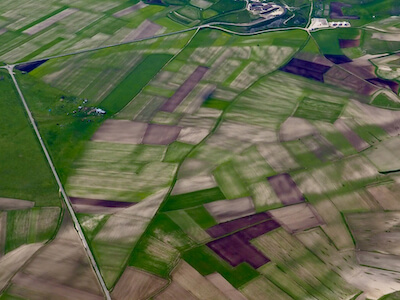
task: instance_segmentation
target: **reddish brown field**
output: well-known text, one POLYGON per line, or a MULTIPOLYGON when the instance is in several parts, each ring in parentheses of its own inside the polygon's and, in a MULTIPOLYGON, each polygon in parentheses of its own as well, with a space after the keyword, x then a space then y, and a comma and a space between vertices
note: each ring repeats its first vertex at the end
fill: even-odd
POLYGON ((170 144, 175 141, 178 137, 182 127, 164 125, 154 124, 149 124, 143 139, 143 144, 163 145, 167 145, 170 144))
POLYGON ((189 77, 178 89, 172 97, 168 99, 168 101, 162 106, 161 110, 164 111, 169 112, 173 112, 186 97, 200 81, 206 73, 208 69, 209 68, 200 66, 196 68, 196 69, 189 77))
POLYGON ((360 45, 360 40, 358 39, 339 39, 339 44, 340 48, 348 48, 359 47, 360 45))
POLYGON ((289 205, 304 202, 304 198, 302 194, 295 183, 292 179, 289 174, 285 173, 277 175, 267 178, 270 184, 276 194, 284 205, 289 205))
POLYGON ((334 66, 324 75, 324 82, 335 85, 341 87, 353 90, 358 93, 364 95, 370 95, 376 92, 379 88, 368 82, 358 77, 353 75, 346 71, 334 66))
POLYGON ((270 214, 266 212, 265 212, 253 215, 244 217, 234 220, 219 224, 209 228, 206 230, 209 235, 214 238, 223 236, 236 231, 243 228, 253 225, 262 221, 267 220, 271 218, 270 214))
POLYGON ((330 5, 330 18, 333 19, 359 19, 359 16, 352 16, 344 15, 342 11, 342 8, 347 7, 351 7, 351 5, 349 4, 344 3, 340 2, 331 2, 330 5))
POLYGON ((293 58, 289 63, 280 69, 280 70, 285 72, 290 73, 301 76, 307 78, 316 80, 322 82, 324 81, 324 74, 331 68, 328 66, 320 64, 295 58, 293 58))
POLYGON ((368 62, 362 61, 353 61, 353 62, 341 64, 341 66, 340 67, 359 77, 363 78, 361 79, 366 79, 375 77, 375 66, 371 64, 367 61, 368 62))
POLYGON ((352 61, 351 59, 344 55, 328 55, 328 54, 324 56, 335 64, 339 64, 348 63, 352 61))
POLYGON ((279 227, 278 223, 272 220, 268 220, 264 222, 248 228, 223 238, 211 242, 206 245, 234 267, 241 263, 246 262, 256 269, 268 262, 270 260, 266 257, 252 245, 250 243, 251 240, 266 233, 279 227))
POLYGON ((371 78, 373 79, 368 79, 368 81, 377 86, 385 88, 390 89, 397 95, 399 90, 399 84, 396 82, 391 80, 387 80, 379 78, 371 78))
POLYGON ((81 198, 74 197, 70 197, 74 210, 79 213, 113 213, 125 208, 129 207, 137 203, 132 202, 127 202, 115 201, 95 199, 81 198))

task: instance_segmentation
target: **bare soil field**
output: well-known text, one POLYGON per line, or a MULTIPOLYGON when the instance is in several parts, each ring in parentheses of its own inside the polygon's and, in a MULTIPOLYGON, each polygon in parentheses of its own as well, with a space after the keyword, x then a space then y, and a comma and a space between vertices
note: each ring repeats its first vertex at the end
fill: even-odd
POLYGON ((119 18, 127 15, 135 11, 143 8, 147 6, 146 4, 140 1, 140 2, 134 5, 121 10, 113 14, 113 17, 119 18))
POLYGON ((207 229, 207 233, 211 236, 215 238, 220 237, 225 235, 250 226, 263 221, 270 219, 271 215, 267 212, 257 214, 253 215, 244 217, 223 223, 214 226, 207 229))
POLYGON ((213 216, 215 220, 220 223, 228 221, 253 214, 255 213, 254 206, 251 197, 243 197, 245 198, 240 198, 232 200, 223 200, 211 202, 204 205, 208 212, 213 216))
POLYGON ((331 67, 324 65, 299 59, 293 58, 289 63, 279 70, 290 73, 304 77, 322 82, 324 82, 324 75, 331 67))
POLYGON ((400 255, 400 212, 373 212, 369 213, 350 214, 345 217, 356 241, 357 248, 363 251, 377 252, 396 255, 400 255))
POLYGON ((351 74, 344 70, 334 66, 329 71, 324 74, 324 82, 338 86, 353 90, 363 95, 371 95, 380 89, 367 81, 363 80, 360 78, 351 74))
POLYGON ((247 298, 232 286, 221 274, 217 273, 213 273, 204 277, 208 280, 222 292, 228 299, 233 300, 246 300, 247 298))
POLYGON ((153 298, 156 300, 173 300, 180 299, 191 300, 195 300, 199 299, 192 294, 177 283, 173 281, 168 287, 159 294, 153 298))
POLYGON ((177 180, 177 181, 171 193, 173 195, 183 194, 186 193, 202 190, 212 188, 217 186, 215 180, 212 175, 201 175, 199 176, 194 176, 189 178, 181 179, 177 180))
POLYGON ((127 267, 122 275, 122 276, 113 290, 112 297, 117 300, 128 300, 132 299, 143 300, 147 299, 167 284, 167 280, 156 276, 151 274, 132 267, 127 267))
POLYGON ((292 179, 289 174, 285 173, 273 176, 268 178, 268 181, 278 197, 284 205, 289 205, 304 202, 304 198, 301 192, 297 187, 296 183, 292 179))
POLYGON ((14 275, 18 270, 20 268, 31 258, 34 253, 40 249, 44 245, 41 243, 32 244, 24 245, 8 253, 4 256, 0 258, 0 291, 2 291, 9 281, 14 275))
POLYGON ((293 233, 304 230, 324 224, 322 219, 312 206, 306 203, 302 203, 300 204, 287 206, 287 207, 280 208, 269 211, 273 219, 274 219, 283 226, 288 232, 293 233))
POLYGON ((134 29, 127 35, 125 37, 122 41, 122 42, 126 42, 136 40, 152 37, 158 33, 163 27, 150 21, 146 19, 143 23, 141 23, 138 27, 134 29))
POLYGON ((22 200, 16 199, 4 198, 0 198, 0 210, 11 210, 26 209, 31 208, 33 207, 35 203, 31 201, 22 200))
POLYGON ((202 300, 214 299, 217 300, 228 300, 220 290, 218 289, 187 263, 182 260, 175 269, 172 274, 172 280, 199 299, 202 300))
POLYGON ((323 162, 339 159, 343 157, 343 154, 336 149, 332 144, 321 135, 317 133, 317 135, 310 136, 302 138, 300 139, 303 143, 310 151, 314 153, 317 158, 323 162))
POLYGON ((100 141, 120 143, 129 144, 140 144, 142 141, 148 126, 146 123, 135 122, 124 120, 112 120, 110 119, 105 121, 103 125, 96 131, 92 138, 93 141, 100 141))
POLYGON ((7 291, 9 294, 24 298, 35 299, 77 299, 88 300, 86 299, 100 300, 104 298, 93 270, 90 264, 77 233, 75 230, 68 214, 65 214, 62 226, 56 238, 50 243, 43 247, 40 251, 23 269, 19 270, 16 276, 12 279, 10 288, 7 291))
POLYGON ((334 123, 335 129, 336 127, 358 152, 362 151, 368 148, 370 145, 362 139, 348 126, 347 125, 343 119, 339 119, 334 123))
POLYGON ((299 166, 292 156, 287 150, 287 149, 280 144, 276 143, 273 144, 267 143, 263 144, 257 144, 257 148, 259 152, 273 169, 278 172, 281 172, 298 168, 299 166))
POLYGON ((400 187, 397 183, 392 185, 381 185, 368 187, 367 190, 374 198, 384 210, 400 210, 400 202, 398 196, 400 192, 400 187))
POLYGON ((338 55, 330 54, 326 54, 325 57, 329 60, 333 62, 335 64, 340 64, 352 62, 352 60, 346 56, 344 55, 338 55))
POLYGON ((359 47, 360 45, 360 40, 358 39, 339 39, 339 47, 342 48, 348 48, 359 47))
POLYGON ((166 145, 170 144, 175 141, 178 137, 182 127, 163 125, 153 124, 149 124, 143 139, 143 143, 145 144, 160 145, 166 145))
POLYGON ((204 128, 189 127, 185 127, 184 129, 183 127, 177 139, 177 141, 190 144, 197 144, 201 142, 209 133, 209 130, 204 128))
POLYGON ((394 271, 399 272, 400 272, 400 257, 396 255, 392 255, 388 254, 372 252, 362 251, 357 251, 356 254, 358 262, 362 265, 373 267, 381 269, 394 271))
POLYGON ((5 212, 0 212, 0 259, 4 254, 5 248, 6 238, 7 232, 6 234, 7 224, 7 213, 5 212))
POLYGON ((284 142, 287 141, 291 141, 299 139, 306 136, 313 135, 318 133, 317 129, 308 121, 304 119, 295 117, 289 117, 285 122, 281 124, 280 128, 279 133, 280 140, 284 142))
POLYGON ((200 66, 199 65, 196 69, 189 77, 178 89, 172 97, 162 106, 161 110, 168 112, 173 112, 186 97, 200 81, 206 73, 208 70, 208 68, 200 66))
POLYGON ((63 11, 45 20, 40 23, 33 26, 22 32, 29 35, 33 35, 45 29, 67 17, 77 12, 78 10, 79 9, 72 8, 68 8, 63 11))

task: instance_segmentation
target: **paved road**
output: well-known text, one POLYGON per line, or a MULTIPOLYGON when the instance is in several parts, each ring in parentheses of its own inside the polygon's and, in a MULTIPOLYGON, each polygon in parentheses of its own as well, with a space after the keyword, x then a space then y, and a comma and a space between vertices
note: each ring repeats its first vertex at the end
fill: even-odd
POLYGON ((13 68, 14 70, 14 65, 9 65, 4 67, 2 67, 7 69, 12 79, 20 97, 23 103, 24 107, 38 139, 55 178, 59 187, 59 189, 63 197, 65 203, 71 216, 74 223, 75 228, 81 240, 90 262, 100 284, 106 299, 111 300, 110 294, 108 290, 102 277, 93 255, 89 247, 79 222, 76 216, 71 203, 66 193, 60 180, 57 172, 53 164, 52 160, 44 143, 41 136, 31 112, 27 104, 23 94, 14 75, 13 68))

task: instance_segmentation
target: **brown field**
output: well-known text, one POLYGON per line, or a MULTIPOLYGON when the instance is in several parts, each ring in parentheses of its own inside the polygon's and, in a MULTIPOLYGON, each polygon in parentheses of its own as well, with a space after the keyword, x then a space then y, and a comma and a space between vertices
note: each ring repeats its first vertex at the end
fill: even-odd
POLYGON ((92 138, 93 141, 100 141, 120 143, 131 144, 140 144, 145 134, 146 130, 148 126, 146 123, 134 122, 126 120, 112 120, 110 119, 105 121, 103 125, 96 131, 92 138))
POLYGON ((213 273, 204 277, 208 280, 222 292, 228 299, 233 300, 246 300, 247 298, 232 286, 221 274, 217 273, 213 273))
POLYGON ((201 142, 209 133, 209 130, 204 128, 189 127, 185 127, 184 129, 183 127, 177 139, 177 141, 190 144, 197 144, 201 142))
POLYGON ((360 58, 361 59, 356 59, 352 62, 341 64, 341 66, 340 67, 359 77, 363 79, 367 79, 376 77, 375 72, 375 66, 372 64, 367 60, 360 58))
POLYGON ((381 269, 390 270, 398 272, 400 272, 400 257, 396 255, 392 255, 388 254, 372 252, 362 251, 357 251, 356 254, 359 264, 363 265, 377 268, 381 269))
POLYGON ((206 279, 192 267, 182 260, 175 269, 172 274, 172 280, 199 299, 202 300, 206 300, 210 299, 217 300, 223 300, 228 299, 224 294, 211 283, 206 279))
POLYGON ((346 116, 351 115, 353 118, 366 124, 373 124, 377 125, 381 127, 391 136, 398 136, 400 133, 400 112, 391 110, 374 107, 370 105, 364 104, 354 100, 350 102, 351 106, 346 109, 346 116))
POLYGON ((182 127, 163 125, 153 124, 149 124, 143 139, 143 143, 145 144, 162 145, 167 145, 175 141, 178 137, 182 127))
POLYGON ((295 117, 289 117, 281 126, 279 132, 279 136, 281 141, 285 142, 286 141, 292 141, 306 136, 313 135, 318 133, 317 129, 309 122, 307 120, 295 117))
POLYGON ((367 81, 377 86, 392 90, 397 96, 399 89, 399 85, 396 81, 383 79, 379 78, 370 78, 372 79, 368 79, 367 81))
POLYGON ((223 236, 229 233, 232 233, 236 231, 263 221, 267 220, 271 218, 270 214, 268 212, 265 212, 261 213, 237 219, 216 225, 207 229, 207 233, 211 235, 210 236, 214 238, 223 236))
POLYGON ((67 8, 59 13, 35 25, 22 32, 29 35, 33 35, 47 28, 65 18, 77 12, 78 10, 74 8, 67 8))
POLYGON ((335 129, 336 127, 351 144, 358 152, 362 151, 369 147, 370 145, 358 136, 351 128, 347 126, 343 119, 339 119, 334 123, 335 129))
POLYGON ((359 47, 360 45, 360 40, 358 39, 339 39, 339 44, 340 48, 348 48, 359 47))
POLYGON ((151 274, 132 267, 127 267, 124 272, 122 276, 119 280, 112 293, 112 297, 116 300, 129 300, 133 299, 142 300, 147 299, 153 295, 169 282, 165 279, 161 278, 151 274))
POLYGON ((372 186, 367 188, 367 190, 379 204, 384 210, 400 210, 400 203, 399 199, 400 187, 397 183, 392 185, 386 185, 372 186))
POLYGON ((396 255, 400 255, 400 212, 371 212, 369 213, 363 213, 346 215, 346 220, 356 242, 357 248, 363 251, 377 252, 396 255))
POLYGON ((136 4, 127 8, 121 10, 113 14, 113 17, 119 18, 129 14, 135 11, 145 7, 148 5, 144 4, 146 3, 140 2, 136 4))
POLYGON ((136 40, 152 37, 162 29, 162 26, 161 26, 150 21, 146 19, 146 20, 142 22, 139 26, 131 31, 122 41, 122 42, 126 42, 136 40))
POLYGON ((280 69, 280 70, 285 72, 290 73, 304 77, 322 82, 324 82, 324 74, 331 68, 325 65, 312 62, 303 60, 297 58, 293 58, 289 63, 280 69))
POLYGON ((220 223, 228 221, 253 214, 255 213, 254 205, 250 197, 243 197, 245 198, 240 198, 232 200, 224 200, 216 201, 209 203, 205 204, 204 206, 211 215, 220 223))
POLYGON ((34 207, 35 202, 30 201, 14 199, 6 198, 0 198, 0 210, 11 210, 26 209, 34 207))
POLYGON ((324 56, 323 55, 319 55, 308 52, 300 52, 295 55, 295 58, 306 61, 311 62, 318 64, 323 65, 330 67, 334 65, 334 63, 329 60, 324 56))
POLYGON ((162 106, 161 110, 168 112, 173 112, 186 97, 200 81, 206 73, 208 70, 208 68, 200 66, 199 65, 196 69, 189 77, 178 89, 172 97, 168 99, 168 101, 162 106))
POLYGON ((285 173, 273 176, 268 178, 268 181, 278 197, 284 205, 289 205, 304 202, 304 198, 302 194, 298 188, 296 184, 292 179, 289 174, 285 173))
POLYGON ((195 297, 193 294, 186 290, 176 282, 172 282, 168 287, 155 297, 153 298, 156 300, 175 300, 179 299, 192 300, 196 300, 200 298, 195 297))
POLYGON ((324 74, 324 82, 352 90, 363 95, 371 95, 380 89, 379 88, 368 82, 338 67, 334 66, 324 74))
POLYGON ((175 185, 171 193, 173 195, 188 193, 201 190, 212 188, 217 186, 217 185, 213 176, 211 175, 200 175, 198 176, 194 176, 189 178, 181 179, 177 180, 175 185))
POLYGON ((12 279, 10 288, 6 292, 21 298, 37 299, 80 299, 84 300, 91 299, 103 300, 103 295, 100 289, 98 282, 83 248, 79 237, 73 226, 72 221, 66 212, 60 231, 54 240, 42 248, 38 254, 26 265, 18 271, 17 275, 12 279))
POLYGON ((318 226, 324 223, 322 219, 315 210, 312 206, 306 203, 302 203, 300 204, 287 206, 287 207, 280 208, 269 211, 269 212, 274 219, 284 227, 287 231, 292 233, 308 229, 314 227, 318 226))
POLYGON ((9 281, 18 270, 20 268, 31 258, 34 253, 40 249, 44 245, 41 243, 32 244, 24 245, 10 252, 6 255, 2 257, 0 255, 0 292, 7 285, 9 281))
POLYGON ((75 212, 80 213, 88 213, 103 214, 107 214, 114 213, 123 209, 131 206, 137 203, 132 202, 128 202, 114 201, 95 199, 81 198, 74 197, 70 197, 75 212))
POLYGON ((273 169, 278 172, 281 172, 298 168, 299 166, 298 164, 287 150, 287 149, 280 144, 276 143, 272 144, 268 143, 264 143, 259 145, 258 143, 257 148, 259 152, 273 169))

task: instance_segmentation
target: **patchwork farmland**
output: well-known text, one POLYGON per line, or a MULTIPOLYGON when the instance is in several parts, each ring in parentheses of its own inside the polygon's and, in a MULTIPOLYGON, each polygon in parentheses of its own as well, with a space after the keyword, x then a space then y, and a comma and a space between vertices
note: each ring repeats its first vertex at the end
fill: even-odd
POLYGON ((177 1, 59 0, 27 2, 6 0, 0 3, 0 74, 0 107, 4 113, 0 122, 0 299, 275 299, 394 299, 389 294, 400 290, 398 275, 400 206, 398 198, 400 183, 399 137, 400 133, 399 60, 400 32, 395 1, 365 1, 365 8, 356 1, 274 1, 285 13, 275 18, 252 12, 244 1, 210 0, 177 1), (307 30, 312 17, 351 21, 352 28, 307 30))

